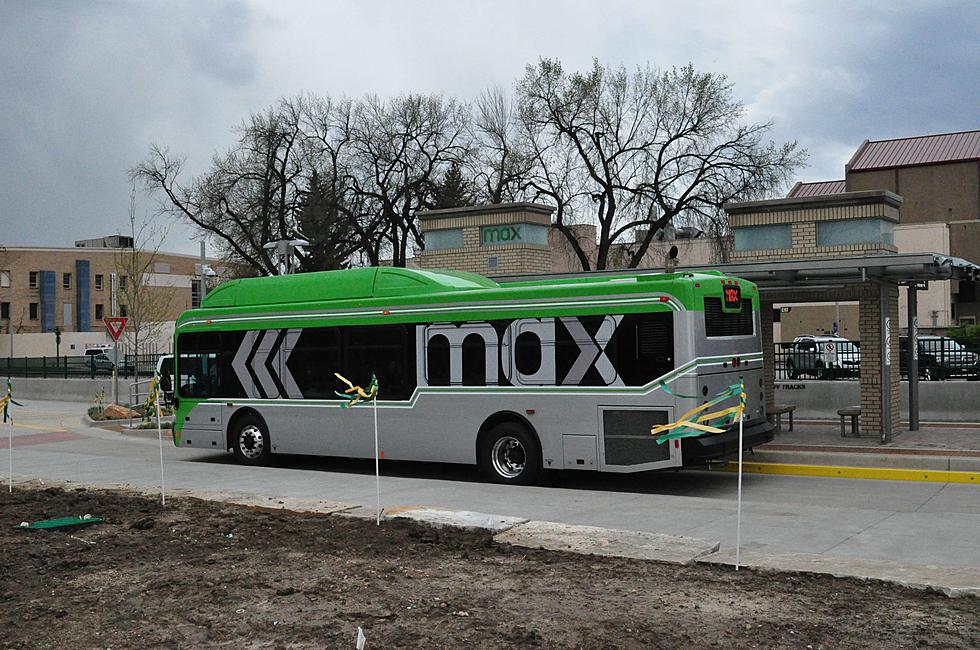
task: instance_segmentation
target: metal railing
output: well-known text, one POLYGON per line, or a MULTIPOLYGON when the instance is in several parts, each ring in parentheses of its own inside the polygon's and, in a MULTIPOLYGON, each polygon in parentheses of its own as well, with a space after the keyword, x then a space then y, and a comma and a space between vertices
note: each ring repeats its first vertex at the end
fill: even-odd
MULTIPOLYGON (((853 350, 838 352, 836 362, 815 347, 811 349, 797 343, 774 343, 775 381, 787 381, 816 379, 831 380, 856 380, 860 379, 861 345, 855 342, 853 350)), ((946 337, 924 337, 919 340, 919 379, 927 381, 936 381, 957 379, 980 380, 980 347, 966 347, 946 337)), ((908 374, 908 343, 906 337, 900 337, 899 359, 901 378, 905 380, 908 374)))
MULTIPOLYGON (((113 363, 90 356, 64 356, 52 357, 8 357, 0 358, 0 376, 32 378, 93 378, 112 376, 113 363)), ((159 355, 152 354, 142 355, 121 355, 118 371, 121 378, 126 379, 137 376, 153 376, 159 355)))

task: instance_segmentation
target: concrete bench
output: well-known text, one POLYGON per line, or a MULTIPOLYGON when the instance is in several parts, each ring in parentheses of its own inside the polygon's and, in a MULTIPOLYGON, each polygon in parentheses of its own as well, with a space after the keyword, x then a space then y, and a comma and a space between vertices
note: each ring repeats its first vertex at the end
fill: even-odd
POLYGON ((840 418, 840 424, 841 438, 846 437, 845 432, 845 417, 851 417, 851 431, 854 437, 860 437, 859 428, 859 418, 861 414, 861 410, 860 406, 850 406, 838 410, 837 413, 840 418))
POLYGON ((775 417, 776 432, 782 432, 781 419, 783 414, 788 414, 789 418, 789 426, 788 431, 793 432, 793 412, 795 411, 796 405, 788 404, 774 404, 772 409, 767 412, 775 417))

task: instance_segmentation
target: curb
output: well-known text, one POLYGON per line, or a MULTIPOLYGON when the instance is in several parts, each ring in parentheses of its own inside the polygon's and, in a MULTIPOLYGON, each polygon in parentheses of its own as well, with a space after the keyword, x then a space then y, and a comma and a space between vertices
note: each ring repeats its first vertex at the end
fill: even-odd
POLYGON ((786 449, 756 449, 750 458, 753 462, 783 464, 793 464, 853 467, 867 467, 920 470, 980 472, 980 455, 973 451, 945 450, 926 450, 928 453, 913 453, 906 450, 856 451, 845 451, 838 449, 786 449))
MULTIPOLYGON (((837 578, 851 578, 896 584, 908 588, 940 592, 949 597, 980 596, 980 570, 969 567, 944 567, 907 565, 881 560, 807 554, 770 554, 742 548, 740 567, 768 573, 810 574, 830 575, 837 578)), ((728 566, 735 566, 735 551, 727 549, 699 559, 698 563, 728 566)))
MULTIPOLYGON (((905 469, 882 467, 865 467, 751 462, 743 462, 743 473, 840 478, 903 481, 974 484, 980 485, 980 472, 919 469, 905 469)), ((738 463, 729 461, 721 470, 731 472, 738 472, 738 463)))

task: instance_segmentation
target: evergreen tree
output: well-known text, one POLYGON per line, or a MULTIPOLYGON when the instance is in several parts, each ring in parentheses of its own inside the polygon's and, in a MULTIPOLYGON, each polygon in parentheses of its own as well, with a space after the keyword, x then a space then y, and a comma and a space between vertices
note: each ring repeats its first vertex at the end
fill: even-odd
POLYGON ((471 205, 471 194, 463 177, 460 166, 457 162, 453 162, 442 178, 442 182, 436 188, 436 198, 435 209, 462 207, 471 205))
POLYGON ((310 244, 301 255, 300 268, 302 272, 344 269, 348 267, 351 253, 355 247, 354 240, 346 222, 337 207, 336 201, 328 185, 323 183, 318 173, 314 170, 311 176, 307 191, 303 194, 303 200, 298 215, 298 225, 301 233, 310 244))

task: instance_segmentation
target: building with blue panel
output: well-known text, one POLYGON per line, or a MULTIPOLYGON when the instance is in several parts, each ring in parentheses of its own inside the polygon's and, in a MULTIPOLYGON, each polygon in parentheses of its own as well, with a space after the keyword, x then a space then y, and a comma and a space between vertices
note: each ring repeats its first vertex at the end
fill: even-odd
POLYGON ((83 332, 89 331, 90 325, 90 264, 89 260, 77 259, 75 263, 76 313, 76 320, 75 325, 76 331, 83 332))

